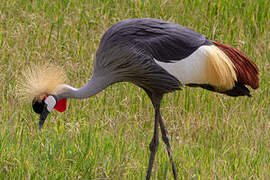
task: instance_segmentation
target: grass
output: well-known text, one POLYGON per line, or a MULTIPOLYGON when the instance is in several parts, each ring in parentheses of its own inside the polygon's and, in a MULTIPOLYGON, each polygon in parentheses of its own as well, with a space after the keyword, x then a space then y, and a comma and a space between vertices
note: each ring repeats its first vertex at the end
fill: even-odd
MULTIPOLYGON (((64 66, 70 79, 70 84, 76 87, 82 86, 90 77, 93 67, 93 62, 100 38, 107 28, 118 21, 129 18, 150 17, 166 20, 184 25, 204 34, 211 39, 231 45, 243 51, 258 64, 260 71, 260 88, 252 92, 253 98, 232 98, 199 89, 183 88, 183 91, 167 94, 162 102, 162 113, 170 134, 173 153, 180 179, 268 179, 270 175, 270 149, 269 145, 270 135, 270 92, 269 88, 270 74, 270 2, 263 0, 254 1, 250 0, 240 1, 218 0, 206 1, 198 0, 146 1, 142 0, 124 1, 120 0, 106 1, 91 0, 87 1, 65 0, 58 1, 42 0, 31 1, 23 0, 0 1, 0 164, 0 179, 144 179, 148 164, 149 152, 148 145, 153 135, 154 112, 151 104, 144 91, 129 83, 115 84, 91 99, 83 100, 70 100, 66 113, 53 112, 47 120, 42 131, 38 131, 38 116, 31 110, 31 102, 22 102, 15 95, 16 81, 21 75, 21 71, 32 63, 53 62, 64 66)), ((160 143, 156 158, 152 175, 153 179, 172 179, 173 175, 164 144, 160 143)))

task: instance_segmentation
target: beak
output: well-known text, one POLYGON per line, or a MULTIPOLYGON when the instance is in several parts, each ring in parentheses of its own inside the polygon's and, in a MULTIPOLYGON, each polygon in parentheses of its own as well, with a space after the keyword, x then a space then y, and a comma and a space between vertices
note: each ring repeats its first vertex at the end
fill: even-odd
POLYGON ((39 122, 39 129, 40 131, 42 127, 49 113, 50 113, 47 108, 47 105, 45 105, 41 114, 40 113, 39 122))
POLYGON ((39 129, 41 130, 44 123, 49 113, 48 108, 47 110, 47 106, 45 103, 45 105, 41 114, 40 113, 39 124, 39 129))

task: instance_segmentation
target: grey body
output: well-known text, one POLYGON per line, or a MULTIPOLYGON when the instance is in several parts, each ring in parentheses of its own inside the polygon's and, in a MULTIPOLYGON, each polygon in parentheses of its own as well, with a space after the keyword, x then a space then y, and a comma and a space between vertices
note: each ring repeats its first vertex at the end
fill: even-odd
POLYGON ((204 45, 213 44, 205 36, 182 26, 175 24, 155 19, 131 19, 122 21, 114 25, 106 31, 100 43, 96 56, 94 72, 94 77, 96 73, 100 76, 108 73, 113 80, 114 81, 129 81, 137 85, 150 91, 154 91, 162 93, 166 93, 171 91, 178 90, 181 82, 171 75, 158 65, 155 63, 154 59, 164 62, 170 62, 170 60, 180 60, 190 55, 201 46, 204 45))

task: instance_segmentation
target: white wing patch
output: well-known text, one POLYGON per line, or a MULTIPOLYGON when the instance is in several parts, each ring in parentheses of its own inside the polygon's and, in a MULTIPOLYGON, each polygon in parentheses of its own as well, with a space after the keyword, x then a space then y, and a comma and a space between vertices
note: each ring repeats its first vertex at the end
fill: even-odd
POLYGON ((155 58, 155 62, 163 68, 169 73, 175 77, 183 84, 192 84, 190 83, 197 84, 208 84, 207 77, 207 73, 205 73, 205 72, 207 68, 207 57, 205 54, 205 46, 201 46, 193 53, 189 56, 181 60, 172 60, 171 59, 172 63, 166 63, 158 61, 155 58))

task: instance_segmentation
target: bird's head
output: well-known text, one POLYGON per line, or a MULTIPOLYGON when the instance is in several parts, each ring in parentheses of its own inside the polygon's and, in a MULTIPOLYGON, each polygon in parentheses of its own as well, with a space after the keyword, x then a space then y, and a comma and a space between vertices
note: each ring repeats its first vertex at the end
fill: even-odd
POLYGON ((46 64, 32 64, 22 71, 22 76, 18 79, 17 84, 17 90, 16 92, 18 96, 25 100, 32 102, 33 111, 40 115, 39 127, 41 128, 45 120, 50 112, 54 109, 61 112, 65 111, 66 107, 66 99, 57 98, 54 94, 59 94, 63 89, 61 85, 67 83, 68 79, 65 72, 63 67, 58 66, 54 64, 44 63, 46 64))
POLYGON ((47 95, 49 96, 44 96, 44 98, 42 100, 34 99, 33 98, 32 105, 34 112, 35 112, 40 115, 39 122, 39 128, 41 129, 49 113, 54 109, 55 109, 60 112, 64 112, 66 109, 66 99, 62 99, 58 101, 57 102, 57 98, 53 95, 47 95))

